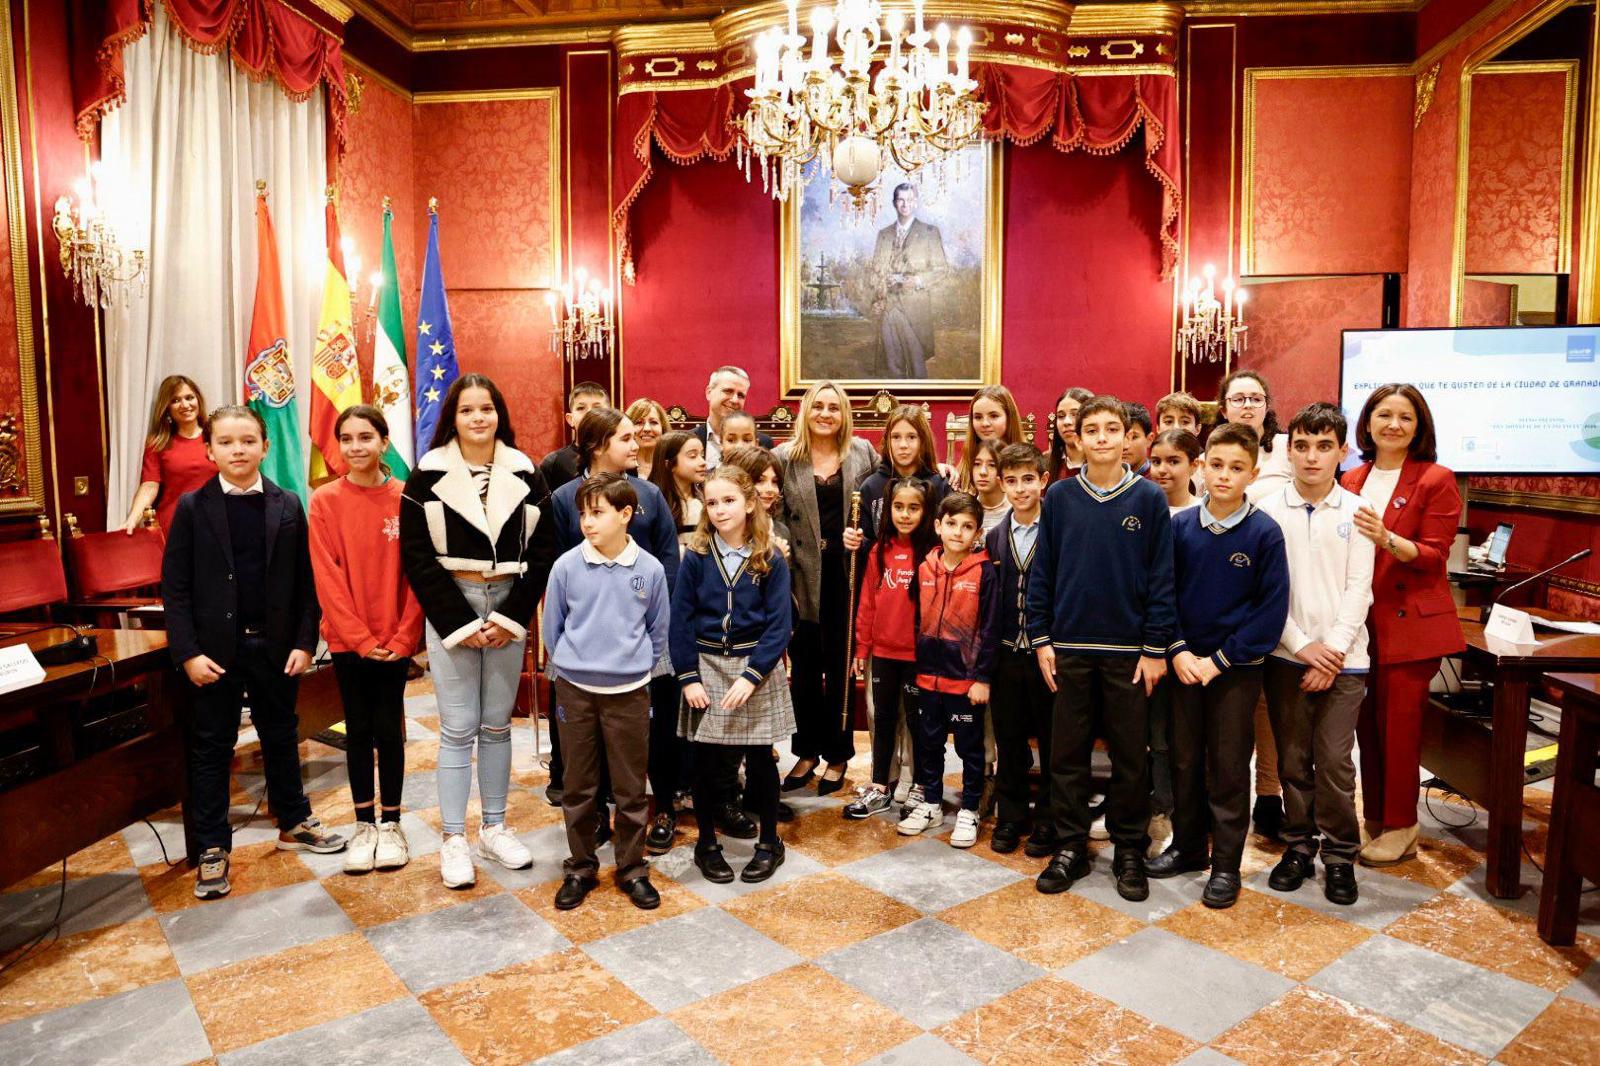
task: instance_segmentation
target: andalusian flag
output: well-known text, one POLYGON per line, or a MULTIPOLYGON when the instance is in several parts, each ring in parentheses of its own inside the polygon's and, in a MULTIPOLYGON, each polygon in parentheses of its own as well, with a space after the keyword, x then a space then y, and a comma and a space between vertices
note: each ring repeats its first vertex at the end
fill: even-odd
POLYGON ((313 446, 311 461, 311 482, 316 483, 344 474, 345 467, 340 454, 335 428, 340 411, 363 402, 352 324, 351 293, 347 279, 332 186, 330 185, 325 209, 328 259, 317 339, 312 364, 312 390, 310 408, 310 436, 313 446))
POLYGON ((245 402, 261 416, 267 427, 269 447, 261 469, 264 476, 308 503, 304 446, 296 408, 294 371, 288 345, 286 321, 275 236, 266 200, 265 181, 258 181, 256 211, 258 256, 258 275, 244 372, 245 402))
POLYGON ((414 465, 416 456, 413 446, 413 415, 396 260, 392 236, 392 213, 387 196, 384 205, 378 326, 375 337, 373 376, 373 403, 383 411, 390 430, 390 446, 384 459, 394 477, 404 479, 414 465))

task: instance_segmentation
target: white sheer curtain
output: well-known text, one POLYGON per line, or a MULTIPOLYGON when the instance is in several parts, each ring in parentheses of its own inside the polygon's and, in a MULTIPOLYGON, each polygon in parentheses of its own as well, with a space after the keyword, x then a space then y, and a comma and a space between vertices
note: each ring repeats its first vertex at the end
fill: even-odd
POLYGON ((118 189, 121 203, 108 203, 126 245, 148 249, 145 292, 106 312, 109 454, 108 523, 121 524, 137 486, 149 411, 158 383, 171 373, 185 373, 200 385, 209 408, 239 400, 257 269, 254 211, 255 181, 265 179, 276 234, 302 430, 308 423, 310 364, 323 283, 326 164, 323 89, 304 102, 290 100, 274 81, 252 83, 227 54, 205 55, 190 49, 156 3, 150 33, 124 50, 128 100, 103 120, 101 155, 107 178, 101 186, 118 189))

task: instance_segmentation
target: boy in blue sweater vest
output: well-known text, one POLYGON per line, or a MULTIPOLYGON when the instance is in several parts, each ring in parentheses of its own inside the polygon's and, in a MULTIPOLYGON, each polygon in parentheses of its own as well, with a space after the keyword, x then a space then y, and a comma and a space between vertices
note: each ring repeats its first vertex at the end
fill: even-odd
POLYGON ((1207 867, 1205 837, 1211 833, 1211 874, 1201 900, 1208 908, 1232 907, 1240 891, 1240 866, 1250 814, 1250 764, 1254 740, 1254 711, 1262 690, 1264 657, 1277 645, 1288 610, 1289 582, 1283 533, 1275 520, 1249 503, 1244 493, 1255 472, 1260 445, 1252 427, 1227 423, 1212 432, 1202 472, 1207 494, 1199 506, 1181 512, 1173 521, 1174 556, 1179 628, 1171 659, 1178 683, 1172 690, 1173 841, 1149 866, 1150 877, 1166 877, 1207 867))
POLYGON ((570 852, 554 905, 562 910, 578 907, 597 883, 596 838, 601 749, 605 752, 617 809, 615 840, 618 885, 637 907, 654 910, 661 900, 648 878, 643 846, 648 810, 645 785, 650 719, 649 684, 652 668, 667 646, 670 607, 665 572, 660 562, 640 548, 627 531, 639 503, 634 488, 622 474, 610 473, 588 477, 576 491, 584 542, 564 553, 552 568, 545 601, 542 636, 556 670, 556 716, 561 724, 566 759, 562 805, 570 852))
POLYGON ((1029 637, 1047 685, 1055 694, 1051 748, 1051 806, 1057 824, 1058 850, 1035 885, 1043 893, 1062 892, 1088 873, 1090 758, 1096 732, 1105 738, 1112 763, 1106 822, 1114 847, 1114 874, 1119 895, 1134 902, 1148 898, 1145 862, 1150 805, 1148 782, 1148 699, 1167 669, 1166 656, 1173 640, 1176 614, 1170 517, 1165 494, 1154 483, 1137 476, 1121 458, 1128 415, 1118 399, 1100 395, 1080 406, 1076 420, 1086 463, 1077 476, 1053 484, 1045 496, 1036 553, 1029 575, 1026 609, 1029 637))

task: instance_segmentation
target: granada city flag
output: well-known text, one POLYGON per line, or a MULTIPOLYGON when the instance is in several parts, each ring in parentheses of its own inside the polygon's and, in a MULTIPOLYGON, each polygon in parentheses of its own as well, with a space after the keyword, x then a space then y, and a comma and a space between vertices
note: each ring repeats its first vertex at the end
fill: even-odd
POLYGON ((305 505, 308 501, 304 444, 295 403, 294 373, 287 341, 286 319, 274 230, 266 202, 265 181, 258 181, 256 206, 258 270, 252 319, 243 378, 246 403, 261 416, 267 426, 269 447, 261 468, 262 474, 287 491, 295 492, 305 505))
POLYGON ((312 367, 312 389, 310 406, 311 482, 316 484, 346 472, 340 453, 335 428, 340 411, 362 402, 362 391, 351 319, 352 315, 351 294, 346 274, 332 185, 329 188, 326 209, 327 257, 323 297, 312 367))
POLYGON ((386 196, 384 206, 378 326, 374 342, 373 403, 383 411, 390 430, 390 445, 384 459, 394 477, 405 479, 416 461, 413 446, 413 413, 395 254, 392 236, 392 213, 386 196))

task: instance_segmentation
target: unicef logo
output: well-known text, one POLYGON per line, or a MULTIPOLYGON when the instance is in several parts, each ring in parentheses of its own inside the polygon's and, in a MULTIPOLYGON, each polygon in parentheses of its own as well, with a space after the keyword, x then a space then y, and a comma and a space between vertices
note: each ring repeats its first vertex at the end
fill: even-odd
POLYGON ((1137 532, 1142 528, 1142 524, 1139 518, 1133 515, 1128 515, 1123 520, 1121 524, 1123 529, 1131 533, 1137 532))

